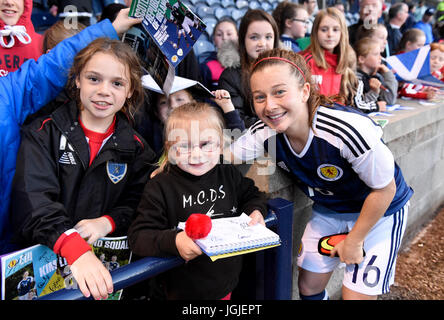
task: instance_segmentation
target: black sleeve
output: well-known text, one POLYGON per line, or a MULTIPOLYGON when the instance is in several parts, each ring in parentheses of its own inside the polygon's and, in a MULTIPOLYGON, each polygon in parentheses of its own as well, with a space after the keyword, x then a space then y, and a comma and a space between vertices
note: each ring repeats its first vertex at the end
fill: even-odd
POLYGON ((163 194, 161 186, 156 178, 147 183, 139 205, 137 209, 136 216, 128 231, 128 237, 129 245, 133 253, 139 256, 162 256, 175 255, 180 256, 175 244, 175 239, 178 231, 169 224, 167 213, 167 206, 166 199, 163 194))
POLYGON ((226 90, 230 93, 231 99, 235 108, 239 111, 240 116, 243 117, 244 115, 243 109, 244 107, 244 99, 242 94, 240 90, 241 83, 241 79, 239 78, 235 80, 233 74, 236 72, 231 68, 226 68, 222 73, 219 79, 218 85, 220 89, 226 90))
POLYGON ((57 175, 57 164, 55 158, 51 153, 48 134, 43 131, 39 132, 31 127, 23 132, 21 145, 18 152, 16 170, 12 185, 10 218, 15 239, 23 245, 29 245, 39 243, 52 248, 61 234, 74 226, 73 222, 69 217, 62 203, 58 202, 60 187, 57 175))
POLYGON ((193 50, 190 50, 190 51, 176 68, 176 75, 182 77, 186 78, 200 82, 202 82, 202 77, 200 71, 200 67, 197 59, 195 54, 193 50))
POLYGON ((238 112, 241 119, 244 123, 247 128, 254 124, 259 119, 253 114, 253 110, 246 109, 250 107, 248 102, 242 91, 242 80, 240 74, 233 68, 226 68, 222 73, 219 79, 218 86, 221 89, 227 90, 230 94, 232 102, 235 108, 238 112))
POLYGON ((227 128, 231 130, 238 129, 242 132, 245 130, 245 126, 244 122, 241 118, 238 110, 234 110, 227 113, 224 113, 223 115, 226 125, 227 128))

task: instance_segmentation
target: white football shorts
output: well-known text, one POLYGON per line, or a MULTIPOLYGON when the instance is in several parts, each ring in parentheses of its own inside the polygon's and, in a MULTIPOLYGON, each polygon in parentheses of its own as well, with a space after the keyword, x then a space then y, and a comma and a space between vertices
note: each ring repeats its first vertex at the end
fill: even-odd
MULTIPOLYGON (((407 221, 409 201, 405 206, 395 213, 389 216, 381 218, 370 231, 364 241, 364 249, 366 254, 361 264, 346 265, 345 270, 343 285, 353 291, 368 295, 378 295, 389 292, 389 288, 394 281, 397 254, 401 244, 407 221)), ((357 214, 322 214, 313 210, 311 218, 306 227, 301 242, 301 247, 298 256, 298 266, 309 271, 319 273, 330 273, 341 263, 338 257, 332 258, 318 253, 318 242, 321 237, 339 233, 350 232, 358 216, 357 214)))

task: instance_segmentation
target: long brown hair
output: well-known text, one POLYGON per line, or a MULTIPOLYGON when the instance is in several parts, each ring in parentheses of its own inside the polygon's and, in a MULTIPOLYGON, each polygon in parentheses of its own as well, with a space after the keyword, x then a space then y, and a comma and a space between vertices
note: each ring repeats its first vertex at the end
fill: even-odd
POLYGON ((256 72, 262 70, 268 66, 275 65, 288 65, 291 69, 291 74, 296 77, 301 89, 305 82, 310 84, 310 94, 307 103, 309 111, 309 126, 311 126, 313 121, 314 116, 317 109, 320 105, 329 106, 335 102, 324 95, 321 95, 314 81, 313 81, 310 69, 302 56, 290 50, 288 50, 277 48, 278 49, 269 50, 262 53, 259 56, 253 64, 250 71, 250 75, 252 75, 256 72), (261 60, 266 58, 271 58, 273 59, 268 59, 261 61, 261 60))
POLYGON ((249 88, 249 79, 250 77, 248 73, 252 60, 249 56, 246 49, 245 42, 246 37, 248 28, 252 22, 259 21, 264 21, 269 22, 273 30, 274 35, 274 39, 273 48, 277 48, 279 45, 279 33, 277 25, 273 17, 269 14, 263 10, 257 9, 249 9, 246 13, 241 20, 239 28, 239 35, 238 39, 239 49, 241 64, 241 89, 249 108, 253 109, 251 95, 249 88))
POLYGON ((134 121, 134 114, 136 110, 144 102, 144 92, 141 80, 142 70, 139 58, 133 50, 125 43, 120 41, 107 38, 100 38, 95 40, 77 54, 69 73, 68 90, 78 103, 80 108, 80 94, 76 86, 75 80, 79 77, 81 72, 89 61, 96 53, 103 53, 112 55, 128 69, 130 78, 130 88, 129 92, 132 92, 131 97, 127 98, 125 105, 122 107, 121 111, 125 113, 130 120, 134 121))
POLYGON ((415 43, 421 36, 425 37, 425 33, 420 29, 412 28, 403 33, 403 34, 398 45, 397 52, 405 51, 408 42, 413 43, 415 43))
POLYGON ((274 35, 274 42, 273 47, 277 48, 279 44, 279 33, 277 25, 274 19, 271 15, 264 11, 259 9, 249 9, 245 14, 241 21, 239 28, 239 50, 241 58, 241 63, 242 69, 248 70, 252 59, 248 55, 245 45, 245 41, 248 29, 251 23, 258 21, 265 21, 269 23, 272 27, 274 35))
POLYGON ((354 69, 354 65, 356 62, 356 57, 353 49, 350 45, 348 31, 344 15, 341 11, 334 7, 330 7, 318 12, 314 21, 311 36, 311 41, 307 50, 310 50, 312 54, 317 66, 327 70, 329 66, 325 59, 324 50, 320 45, 318 34, 320 24, 324 17, 328 16, 335 20, 339 23, 341 31, 341 35, 339 43, 334 50, 334 52, 338 57, 338 62, 335 72, 342 75, 340 93, 335 99, 340 102, 350 104, 353 100, 355 94, 358 81, 354 69))

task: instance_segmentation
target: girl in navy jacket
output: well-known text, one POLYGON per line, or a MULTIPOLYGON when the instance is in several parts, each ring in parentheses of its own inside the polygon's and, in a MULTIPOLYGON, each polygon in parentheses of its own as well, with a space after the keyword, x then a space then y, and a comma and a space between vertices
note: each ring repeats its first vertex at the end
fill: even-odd
POLYGON ((36 119, 29 127, 24 129, 23 138, 17 158, 17 168, 12 187, 12 222, 16 239, 21 245, 44 244, 66 259, 83 294, 97 299, 106 298, 113 290, 111 275, 92 251, 90 245, 100 238, 110 234, 125 235, 139 201, 145 184, 149 177, 151 165, 154 161, 154 153, 138 134, 132 129, 128 120, 143 100, 143 90, 141 84, 141 68, 135 52, 124 42, 100 37, 76 55, 70 74, 70 81, 68 85, 76 99, 56 109, 49 118, 36 119))
POLYGON ((11 184, 15 170, 17 150, 20 144, 20 126, 29 114, 33 113, 57 96, 65 85, 67 77, 67 72, 76 53, 94 39, 105 36, 118 39, 118 33, 122 33, 141 20, 128 18, 129 9, 121 11, 117 19, 112 24, 107 20, 88 28, 77 35, 62 42, 47 54, 41 56, 37 62, 32 59, 26 61, 19 70, 10 73, 5 77, 0 78, 0 184, 0 254, 12 251, 13 247, 8 242, 10 231, 8 227, 8 210, 11 184))

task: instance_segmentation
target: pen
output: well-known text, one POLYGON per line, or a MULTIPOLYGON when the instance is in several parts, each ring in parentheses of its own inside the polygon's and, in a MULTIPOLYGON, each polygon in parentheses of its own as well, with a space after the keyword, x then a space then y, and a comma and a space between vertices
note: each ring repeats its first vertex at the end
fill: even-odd
POLYGON ((388 92, 390 91, 386 88, 386 87, 381 84, 380 87, 381 88, 385 91, 388 92))

